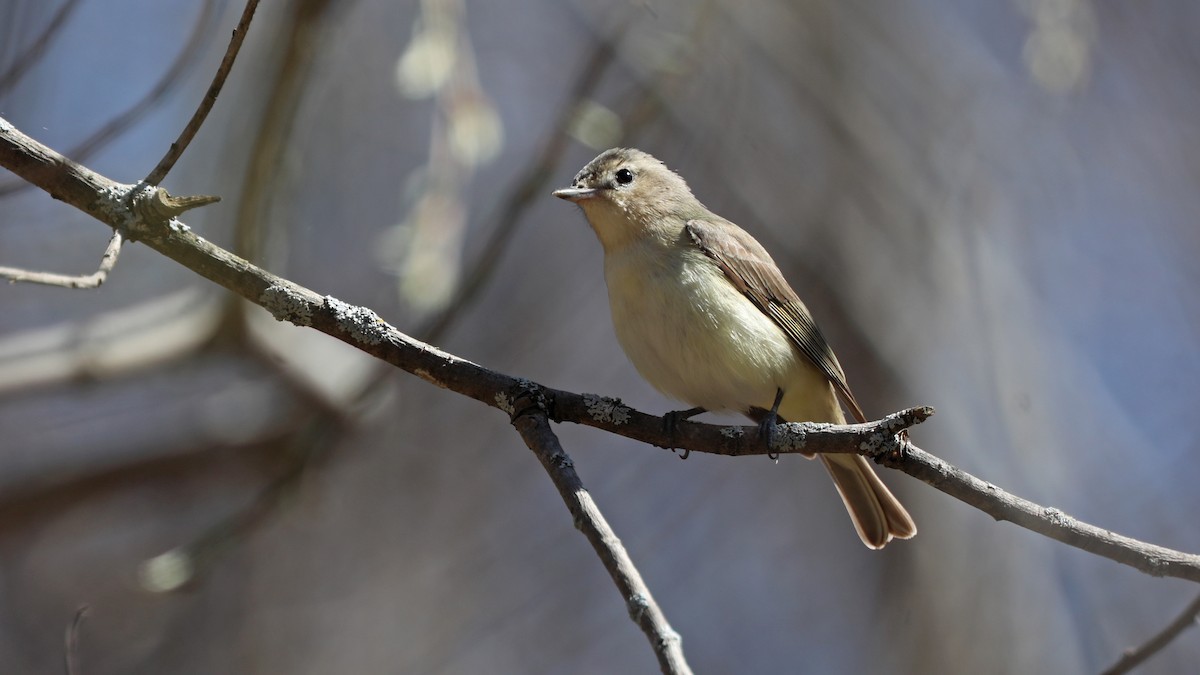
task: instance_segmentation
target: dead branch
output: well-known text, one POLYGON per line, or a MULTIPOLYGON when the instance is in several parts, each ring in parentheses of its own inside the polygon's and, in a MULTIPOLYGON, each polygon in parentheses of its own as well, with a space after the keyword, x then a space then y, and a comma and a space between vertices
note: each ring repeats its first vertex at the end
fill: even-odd
POLYGON ((205 95, 180 135, 157 165, 144 180, 145 183, 156 185, 160 183, 178 160, 200 128, 214 104, 234 64, 258 4, 258 0, 248 0, 238 24, 235 28, 229 45, 220 65, 205 95))
POLYGON ((123 240, 119 232, 114 232, 110 238, 102 257, 97 271, 87 275, 65 275, 48 272, 32 271, 14 267, 0 266, 0 278, 7 278, 11 283, 22 282, 34 283, 71 288, 95 288, 104 283, 108 274, 114 267, 118 258, 123 240))
POLYGON ((839 426, 809 423, 781 425, 769 445, 758 438, 756 426, 721 426, 682 422, 668 435, 660 417, 640 413, 612 399, 555 390, 491 370, 414 339, 390 326, 371 310, 319 294, 266 271, 196 235, 179 219, 163 219, 137 204, 158 198, 156 187, 115 183, 26 136, 0 117, 0 164, 57 198, 85 212, 133 240, 140 241, 191 270, 268 310, 276 319, 316 329, 434 384, 518 416, 518 403, 533 395, 543 398, 549 419, 585 424, 657 445, 725 455, 852 452, 872 457, 884 465, 901 470, 1001 520, 1006 520, 1041 534, 1154 575, 1200 581, 1200 557, 1128 538, 1071 518, 1060 511, 1023 500, 942 461, 907 442, 906 428, 929 417, 931 408, 914 408, 865 424, 839 426))

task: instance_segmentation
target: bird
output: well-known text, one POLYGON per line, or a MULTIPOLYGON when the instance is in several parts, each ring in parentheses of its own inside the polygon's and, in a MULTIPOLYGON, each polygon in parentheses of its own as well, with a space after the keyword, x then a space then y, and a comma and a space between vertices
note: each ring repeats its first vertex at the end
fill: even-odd
MULTIPOLYGON (((579 171, 569 187, 553 191, 553 196, 578 204, 603 248, 605 278, 615 333, 623 350, 641 376, 662 394, 693 407, 666 415, 667 423, 704 412, 735 411, 754 419, 768 435, 777 421, 846 423, 843 404, 859 423, 867 420, 848 385, 844 371, 811 314, 762 245, 741 227, 709 210, 694 195, 684 179, 651 154, 632 148, 612 148, 601 153, 579 171)), ((892 540, 912 538, 918 531, 910 515, 862 456, 855 454, 816 454, 828 471, 863 544, 877 550, 892 540)))

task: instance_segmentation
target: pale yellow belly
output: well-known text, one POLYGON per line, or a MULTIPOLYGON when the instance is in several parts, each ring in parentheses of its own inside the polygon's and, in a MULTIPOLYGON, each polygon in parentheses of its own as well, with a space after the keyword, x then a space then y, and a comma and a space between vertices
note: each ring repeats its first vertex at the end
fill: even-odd
POLYGON ((673 264, 638 264, 637 252, 606 260, 606 274, 615 329, 620 344, 640 374, 659 391, 688 405, 715 411, 729 410, 743 412, 752 407, 770 409, 778 388, 785 392, 780 414, 791 421, 839 421, 841 417, 831 384, 793 345, 785 333, 727 281, 722 272, 697 250, 693 258, 681 253, 673 264))

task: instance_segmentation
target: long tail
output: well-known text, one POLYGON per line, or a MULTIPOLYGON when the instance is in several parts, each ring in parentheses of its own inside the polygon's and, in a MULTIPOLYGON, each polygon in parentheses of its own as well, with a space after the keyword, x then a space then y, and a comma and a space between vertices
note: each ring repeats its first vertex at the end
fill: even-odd
POLYGON ((917 531, 914 521, 905 509, 879 478, 863 456, 847 454, 818 455, 829 472, 863 543, 871 549, 880 549, 893 538, 906 539, 913 537, 917 531))

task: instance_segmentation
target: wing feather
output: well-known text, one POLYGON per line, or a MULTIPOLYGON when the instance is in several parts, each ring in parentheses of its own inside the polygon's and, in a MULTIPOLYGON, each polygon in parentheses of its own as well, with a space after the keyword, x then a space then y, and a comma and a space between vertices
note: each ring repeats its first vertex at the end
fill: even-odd
POLYGON ((866 418, 849 388, 843 371, 827 341, 817 326, 810 312, 787 282, 765 249, 749 234, 732 223, 722 220, 693 219, 687 222, 686 230, 693 243, 719 266, 730 282, 787 334, 795 346, 831 381, 856 420, 864 422, 866 418))

